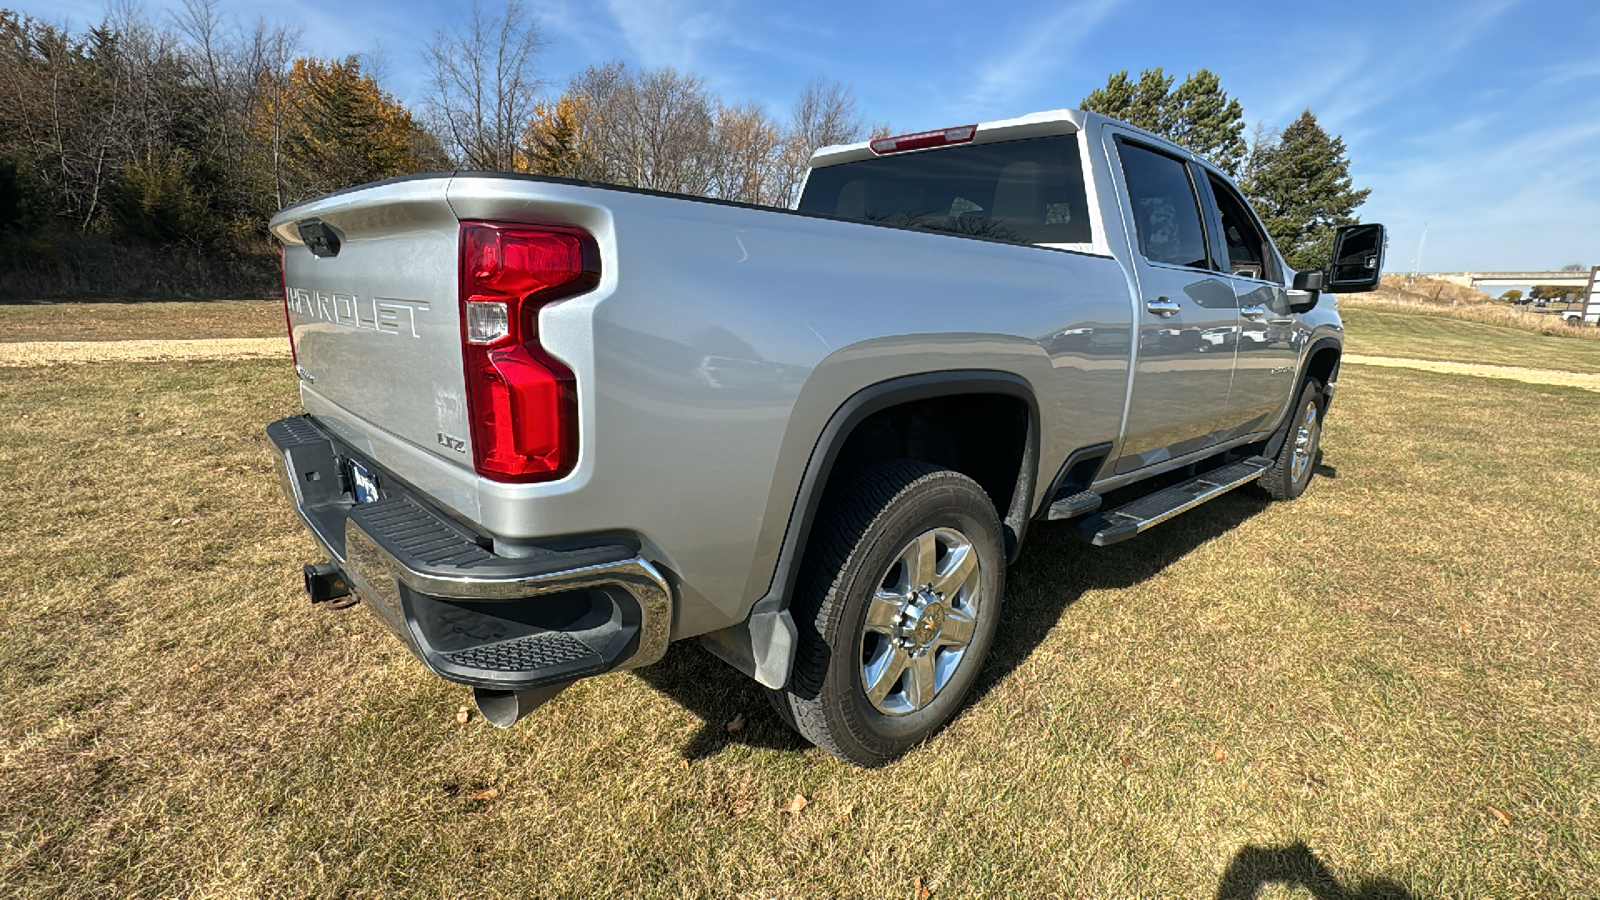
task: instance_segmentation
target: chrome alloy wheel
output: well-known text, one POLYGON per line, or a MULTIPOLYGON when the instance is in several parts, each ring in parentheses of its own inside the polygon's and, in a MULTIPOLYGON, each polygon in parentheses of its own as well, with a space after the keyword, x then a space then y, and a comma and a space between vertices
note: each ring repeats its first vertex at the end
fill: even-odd
POLYGON ((1303 478, 1308 467, 1312 464, 1320 435, 1320 426, 1318 405, 1314 402, 1307 405, 1303 420, 1298 426, 1295 435, 1293 453, 1290 466, 1290 476, 1292 481, 1297 482, 1303 478))
POLYGON ((885 572, 868 604, 860 646, 861 682, 870 703, 878 711, 891 716, 903 716, 926 707, 948 683, 968 651, 983 604, 978 555, 970 539, 952 528, 935 528, 916 537, 903 548, 885 572))

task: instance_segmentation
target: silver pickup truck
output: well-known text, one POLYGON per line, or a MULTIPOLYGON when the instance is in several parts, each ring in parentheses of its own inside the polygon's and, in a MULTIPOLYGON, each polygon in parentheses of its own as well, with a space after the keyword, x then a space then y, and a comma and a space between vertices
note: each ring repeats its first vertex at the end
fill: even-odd
POLYGON ((1339 368, 1343 332, 1331 290, 1370 290, 1381 269, 1382 226, 1341 229, 1330 272, 1290 272, 1236 186, 1207 162, 1153 135, 1092 113, 1055 111, 820 150, 794 211, 525 175, 461 172, 406 177, 344 191, 284 209, 270 224, 282 246, 285 304, 305 414, 270 424, 284 489, 328 559, 304 569, 311 601, 334 608, 362 601, 438 676, 471 686, 487 719, 509 726, 574 680, 657 662, 671 641, 693 638, 765 686, 781 716, 813 743, 859 766, 888 762, 945 724, 964 702, 1001 619, 1006 570, 1036 520, 1075 519, 1085 541, 1110 545, 1249 481, 1284 500, 1306 489, 1339 368), (1106 492, 1156 479, 1152 487, 1116 509, 1100 509, 1106 492))

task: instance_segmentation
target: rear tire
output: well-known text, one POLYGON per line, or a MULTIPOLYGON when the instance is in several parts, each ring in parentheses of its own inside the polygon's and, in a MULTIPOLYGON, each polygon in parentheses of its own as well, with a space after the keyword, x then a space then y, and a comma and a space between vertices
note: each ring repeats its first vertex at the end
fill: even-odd
POLYGON ((1272 465, 1258 480, 1258 484, 1275 500, 1292 500, 1303 494, 1313 477, 1325 414, 1326 402, 1321 383, 1314 378, 1308 378, 1302 388, 1287 425, 1288 433, 1272 465))
POLYGON ((946 724, 960 708, 981 667, 995 633, 1004 583, 1004 541, 995 506, 982 488, 965 475, 913 460, 882 460, 842 472, 829 486, 814 526, 790 608, 800 635, 794 668, 785 690, 771 692, 774 705, 804 738, 857 767, 889 763, 946 724))

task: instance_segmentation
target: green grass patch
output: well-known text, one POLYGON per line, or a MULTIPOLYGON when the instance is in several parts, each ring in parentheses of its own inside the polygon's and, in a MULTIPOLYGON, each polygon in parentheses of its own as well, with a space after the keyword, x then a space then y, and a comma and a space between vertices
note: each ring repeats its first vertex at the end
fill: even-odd
POLYGON ((293 375, 282 361, 0 370, 0 515, 8 537, 0 546, 0 895, 60 899, 96 896, 918 896, 917 884, 939 896, 1238 897, 1264 881, 1367 896, 1594 896, 1600 893, 1600 590, 1600 460, 1594 452, 1600 397, 1579 390, 1349 366, 1325 436, 1326 470, 1301 501, 1274 505, 1242 490, 1112 549, 1081 547, 1064 527, 1040 526, 1012 570, 1000 636, 974 703, 947 731, 884 770, 857 771, 798 741, 770 712, 757 686, 690 644, 649 669, 581 682, 512 731, 455 719, 468 694, 427 674, 363 611, 317 612, 300 595, 298 567, 315 549, 279 494, 262 425, 296 410, 293 375))

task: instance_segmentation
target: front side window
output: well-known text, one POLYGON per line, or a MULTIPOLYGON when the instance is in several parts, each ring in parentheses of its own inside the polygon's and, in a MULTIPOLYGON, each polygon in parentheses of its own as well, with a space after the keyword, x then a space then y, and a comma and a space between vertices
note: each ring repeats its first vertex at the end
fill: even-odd
POLYGON ((1208 262, 1199 204, 1185 163, 1135 144, 1119 142, 1121 159, 1141 254, 1152 262, 1205 269, 1208 262))
POLYGON ((1209 183, 1216 199, 1228 254, 1228 269, 1231 274, 1258 279, 1272 280, 1275 274, 1265 242, 1243 199, 1230 187, 1213 176, 1209 183))
POLYGON ((946 148, 822 167, 811 171, 798 211, 828 216, 1028 244, 1086 244, 1093 241, 1076 134, 946 148))

